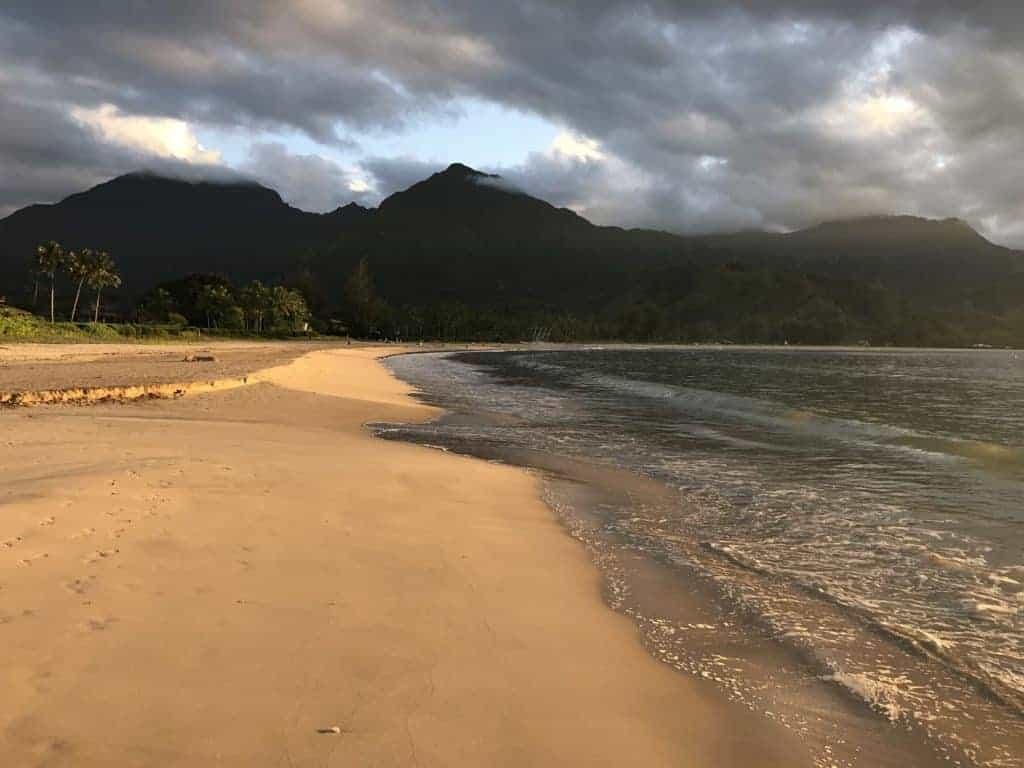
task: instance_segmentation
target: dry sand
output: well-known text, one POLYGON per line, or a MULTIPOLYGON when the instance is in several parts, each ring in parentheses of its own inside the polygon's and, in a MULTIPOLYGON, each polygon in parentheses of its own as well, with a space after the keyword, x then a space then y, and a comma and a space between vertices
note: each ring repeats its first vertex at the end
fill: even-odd
POLYGON ((0 346, 0 393, 38 389, 55 390, 74 388, 155 385, 201 381, 240 379, 255 371, 288 362, 313 349, 327 346, 317 342, 256 342, 231 340, 208 343, 128 344, 11 344, 0 346), (187 362, 186 357, 211 357, 216 359, 204 362, 187 362))
POLYGON ((521 470, 372 438, 361 425, 368 421, 431 418, 376 361, 374 349, 322 350, 256 375, 251 386, 177 401, 0 410, 0 765, 6 766, 598 766, 800 766, 809 761, 784 730, 718 699, 712 690, 659 664, 643 651, 632 624, 601 603, 599 577, 582 548, 564 533, 537 496, 536 479, 521 470))

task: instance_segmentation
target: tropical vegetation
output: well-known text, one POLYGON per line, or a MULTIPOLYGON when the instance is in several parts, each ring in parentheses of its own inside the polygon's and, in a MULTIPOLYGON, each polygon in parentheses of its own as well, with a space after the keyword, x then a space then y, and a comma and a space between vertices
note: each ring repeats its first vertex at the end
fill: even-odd
POLYGON ((92 321, 109 317, 150 327, 202 329, 203 333, 285 335, 309 331, 376 338, 500 341, 543 340, 559 341, 704 342, 950 346, 1024 346, 1024 253, 992 244, 962 221, 880 216, 830 223, 787 234, 759 232, 687 237, 661 232, 596 226, 572 212, 505 187, 465 166, 455 165, 367 209, 352 204, 326 214, 300 213, 272 191, 254 184, 197 185, 145 175, 127 175, 50 207, 26 209, 0 221, 0 294, 52 321, 80 318, 81 303, 91 301, 92 321), (58 243, 37 243, 51 231, 93 246, 99 241, 116 254, 128 288, 117 290, 107 277, 87 278, 96 251, 76 249, 67 254, 58 243), (126 218, 118 212, 127 199, 138 214, 126 218), (28 282, 22 263, 25 254, 33 254, 28 282))
POLYGON ((87 286, 95 292, 93 323, 99 323, 103 289, 121 287, 122 280, 116 264, 108 252, 85 248, 76 251, 66 249, 59 243, 52 240, 40 244, 36 248, 28 270, 34 282, 33 299, 33 310, 37 306, 39 279, 44 278, 49 282, 49 322, 55 325, 57 321, 57 287, 60 276, 66 273, 74 287, 74 297, 69 316, 70 322, 75 323, 80 305, 83 287, 87 286))
POLYGON ((138 303, 136 314, 141 321, 201 327, 213 331, 258 334, 289 335, 309 331, 312 318, 306 298, 299 290, 282 285, 266 286, 257 279, 239 288, 222 276, 207 274, 194 274, 181 279, 161 284, 144 295, 138 303))

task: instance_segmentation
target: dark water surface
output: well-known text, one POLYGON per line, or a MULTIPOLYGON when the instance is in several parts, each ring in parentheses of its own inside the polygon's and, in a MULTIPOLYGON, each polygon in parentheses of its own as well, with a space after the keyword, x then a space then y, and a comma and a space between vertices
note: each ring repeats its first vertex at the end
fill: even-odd
POLYGON ((547 499, 603 566, 613 606, 635 617, 653 653, 677 668, 713 681, 727 695, 800 733, 816 746, 820 765, 920 765, 926 750, 955 765, 1024 766, 1024 356, 1014 352, 633 348, 411 355, 388 360, 393 371, 454 415, 432 425, 381 428, 384 434, 548 469, 547 499))

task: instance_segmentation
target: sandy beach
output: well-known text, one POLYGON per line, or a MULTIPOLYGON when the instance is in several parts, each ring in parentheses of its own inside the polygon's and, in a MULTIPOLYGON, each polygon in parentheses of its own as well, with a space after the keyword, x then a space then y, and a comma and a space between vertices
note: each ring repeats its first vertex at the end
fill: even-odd
POLYGON ((176 384, 200 381, 240 379, 259 370, 283 364, 325 345, 315 342, 257 342, 232 340, 207 343, 130 344, 16 344, 0 345, 0 393, 77 388, 176 384))
MULTIPOLYGON (((603 604, 599 572, 538 497, 537 478, 522 470, 371 437, 366 422, 423 420, 436 416, 375 360, 395 349, 282 347, 245 347, 229 374, 246 376, 247 386, 180 399, 82 407, 54 406, 0 409, 0 753, 3 766, 714 766, 801 766, 811 762, 788 731, 718 697, 712 689, 655 661, 644 651, 632 623, 603 604)), ((6 374, 20 386, 48 389, 79 374, 21 351, 20 372, 6 374)), ((115 350, 101 360, 125 384, 153 365, 129 361, 115 350)), ((113 379, 95 367, 91 387, 113 379)))

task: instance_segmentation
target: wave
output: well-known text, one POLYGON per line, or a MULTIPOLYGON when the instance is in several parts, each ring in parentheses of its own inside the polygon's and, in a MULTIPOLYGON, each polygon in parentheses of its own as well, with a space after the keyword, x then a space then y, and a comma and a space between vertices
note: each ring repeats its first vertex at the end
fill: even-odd
MULTIPOLYGON (((893 425, 827 416, 807 410, 792 408, 779 402, 710 390, 602 374, 586 374, 581 378, 588 386, 609 389, 630 397, 640 397, 667 405, 683 413, 710 415, 740 424, 755 424, 779 432, 804 435, 816 438, 911 451, 922 456, 940 459, 968 459, 989 470, 1000 472, 1024 472, 1024 448, 992 442, 926 434, 893 425)), ((530 367, 540 370, 562 370, 555 366, 531 361, 530 367)), ((753 441, 751 447, 762 447, 767 444, 753 441)), ((730 437, 726 442, 736 441, 730 437)))
POLYGON ((754 423, 781 431, 797 431, 824 437, 867 440, 893 440, 914 435, 910 431, 889 425, 824 416, 811 411, 792 408, 778 402, 710 390, 621 377, 603 374, 588 374, 581 377, 589 385, 610 389, 628 396, 657 400, 682 412, 710 414, 746 423, 754 423))
POLYGON ((910 434, 895 440, 896 444, 924 452, 956 457, 967 459, 992 472, 1014 474, 1024 472, 1024 448, 992 442, 939 436, 917 435, 910 434))
POLYGON ((733 390, 721 370, 680 372, 678 385, 649 380, 666 374, 663 360, 613 359, 607 366, 558 356, 514 353, 454 361, 423 388, 444 394, 442 398, 517 416, 516 430, 488 425, 469 435, 442 424, 442 432, 455 438, 605 461, 660 481, 682 495, 684 505, 643 512, 625 508, 609 522, 644 551, 662 554, 706 575, 741 614, 807 662, 806 672, 840 686, 892 720, 904 718, 955 734, 959 718, 978 716, 990 732, 995 725, 1014 733, 1024 713, 1024 625, 1024 566, 1011 550, 1024 530, 1016 511, 1018 482, 973 471, 971 464, 1005 473, 1024 465, 1024 449, 998 443, 1014 436, 998 413, 980 409, 976 426, 961 419, 930 418, 932 405, 947 415, 971 400, 924 390, 900 404, 922 409, 917 419, 881 400, 867 411, 862 400, 833 404, 811 388, 797 401, 786 380, 755 383, 749 396, 714 390, 721 383, 733 390), (923 433, 952 426, 978 440, 923 433))
MULTIPOLYGON (((1008 670, 998 669, 957 652, 957 642, 925 628, 895 621, 878 611, 877 606, 833 592, 828 584, 797 581, 792 583, 813 598, 822 600, 844 612, 870 629, 892 640, 907 650, 939 663, 1018 715, 1024 718, 1024 678, 1008 670)), ((706 540, 702 545, 704 549, 747 571, 771 578, 790 576, 757 559, 748 555, 735 546, 706 540)), ((1024 614, 1024 609, 986 595, 984 599, 966 599, 962 601, 963 608, 976 619, 994 622, 1024 614)), ((885 702, 877 700, 878 690, 861 688, 854 692, 865 693, 865 701, 892 715, 899 690, 895 683, 889 683, 885 689, 885 702)), ((978 560, 969 558, 941 557, 931 552, 928 559, 941 567, 976 575, 978 560)), ((783 641, 806 640, 806 634, 787 631, 776 632, 777 639, 783 641)), ((835 681, 846 685, 853 677, 835 681)))
POLYGON ((904 714, 903 708, 900 704, 900 690, 898 684, 888 681, 876 680, 863 673, 847 672, 837 668, 830 674, 820 677, 823 681, 836 683, 883 715, 891 722, 897 722, 904 714))

